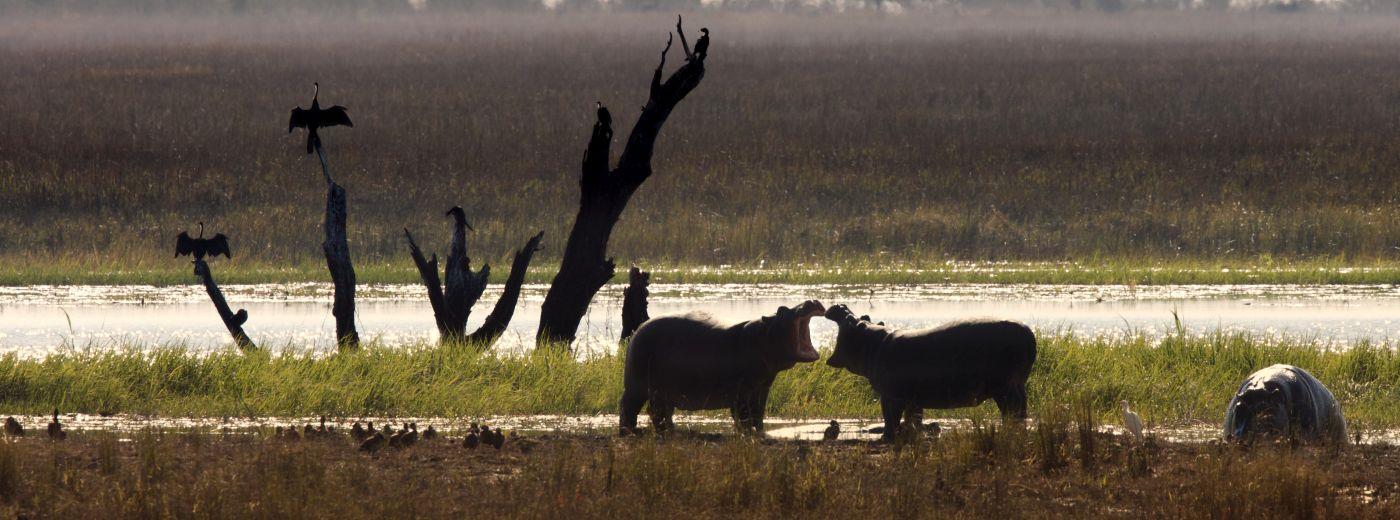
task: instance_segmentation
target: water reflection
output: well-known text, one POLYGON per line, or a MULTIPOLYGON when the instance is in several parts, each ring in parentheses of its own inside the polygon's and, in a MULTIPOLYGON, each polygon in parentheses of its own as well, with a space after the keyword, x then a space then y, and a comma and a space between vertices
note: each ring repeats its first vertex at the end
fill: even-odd
MULTIPOLYGON (((1188 329, 1199 332, 1222 330, 1315 339, 1336 347, 1364 340, 1387 344, 1400 335, 1400 290, 1393 286, 1152 286, 922 285, 813 285, 654 285, 650 308, 653 315, 703 309, 723 319, 748 319, 809 298, 850 305, 857 314, 868 314, 897 327, 922 327, 970 317, 996 317, 1024 321, 1043 331, 1071 331, 1084 335, 1163 334, 1174 330, 1173 311, 1188 329)), ((38 357, 62 348, 118 346, 122 344, 175 345, 206 351, 228 348, 232 341, 198 287, 104 286, 0 287, 0 351, 38 357)), ((252 317, 245 327, 258 344, 277 350, 330 351, 335 322, 330 312, 329 284, 268 284, 226 287, 231 306, 246 308, 252 317)), ((363 287, 358 305, 360 333, 390 346, 436 340, 431 311, 418 285, 375 285, 363 287)), ((614 351, 618 334, 622 285, 612 285, 601 292, 582 323, 577 349, 587 355, 614 351)), ((528 286, 509 329, 497 349, 515 353, 531 347, 545 285, 528 286)), ((468 327, 477 327, 499 295, 500 286, 492 286, 475 309, 468 327)), ((813 337, 820 345, 830 344, 835 328, 825 320, 813 320, 813 337)))

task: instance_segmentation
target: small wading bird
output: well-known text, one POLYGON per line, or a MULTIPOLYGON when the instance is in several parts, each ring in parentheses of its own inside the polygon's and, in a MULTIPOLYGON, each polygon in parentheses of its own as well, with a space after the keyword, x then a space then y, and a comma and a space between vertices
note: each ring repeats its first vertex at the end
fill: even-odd
POLYGON ((66 433, 59 422, 58 411, 56 408, 53 413, 53 417, 52 422, 47 425, 47 432, 50 439, 56 441, 61 441, 66 439, 66 433))
POLYGON ((227 258, 231 258, 227 237, 221 233, 207 239, 203 237, 204 231, 204 222, 199 222, 200 232, 198 238, 191 238, 187 233, 182 231, 177 237, 176 257, 187 255, 193 255, 196 260, 201 260, 206 256, 217 256, 222 254, 227 258))
POLYGON ((343 125, 349 127, 353 127, 345 107, 337 105, 323 110, 319 104, 319 83, 314 83, 314 91, 312 104, 310 109, 303 109, 299 106, 292 110, 288 130, 290 134, 295 128, 306 128, 308 133, 306 148, 306 153, 311 154, 320 143, 318 128, 343 125))
MULTIPOLYGON (((355 421, 351 429, 351 437, 357 442, 363 442, 367 436, 367 434, 363 426, 357 421, 355 421)), ((371 424, 371 431, 373 428, 371 424)))
POLYGON ((13 417, 8 417, 5 421, 4 430, 6 435, 10 436, 21 437, 25 435, 25 432, 21 424, 13 417))
POLYGON ((423 432, 421 437, 425 440, 432 440, 437 437, 437 433, 435 429, 432 425, 428 425, 426 429, 423 432))
POLYGON ((382 433, 376 433, 362 442, 357 450, 374 454, 386 444, 386 440, 382 433))
POLYGON ((1124 400, 1120 404, 1123 411, 1124 426, 1137 440, 1141 440, 1143 436, 1143 424, 1138 414, 1130 410, 1128 401, 1124 400))
POLYGON ((831 420, 828 427, 823 431, 823 440, 830 441, 835 440, 839 437, 840 431, 840 424, 835 420, 831 420))

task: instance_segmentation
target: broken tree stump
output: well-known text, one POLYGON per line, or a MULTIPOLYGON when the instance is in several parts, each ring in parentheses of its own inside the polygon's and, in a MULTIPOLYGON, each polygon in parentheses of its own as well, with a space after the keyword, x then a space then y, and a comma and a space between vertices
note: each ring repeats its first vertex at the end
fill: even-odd
POLYGON ((649 281, 650 273, 633 266, 629 273, 629 285, 624 291, 624 296, 622 308, 622 330, 620 340, 626 342, 642 323, 649 319, 648 311, 649 281))
POLYGON ((199 278, 223 322, 240 350, 247 351, 256 350, 256 346, 241 327, 248 320, 248 313, 243 309, 239 309, 236 313, 231 310, 213 277, 206 262, 202 259, 195 259, 193 263, 195 276, 199 278))
POLYGON ((661 79, 671 41, 669 37, 651 81, 649 97, 627 140, 616 168, 610 169, 611 117, 604 118, 605 111, 600 110, 584 155, 580 180, 580 206, 564 250, 560 266, 542 305, 540 323, 537 335, 537 347, 570 348, 580 323, 595 294, 614 276, 615 264, 606 252, 611 233, 632 195, 652 173, 651 161, 658 135, 671 112, 703 80, 705 56, 689 53, 679 16, 676 29, 686 51, 687 61, 663 83, 661 79))
POLYGON ((342 349, 353 349, 359 347, 359 338, 355 323, 355 304, 356 276, 351 262, 346 231, 347 221, 347 211, 346 194, 344 188, 334 182, 329 175, 326 159, 319 138, 314 143, 328 186, 325 215, 323 226, 325 237, 322 248, 334 284, 334 297, 332 313, 336 321, 336 338, 338 346, 342 349))
POLYGON ((532 237, 522 249, 516 251, 512 269, 501 296, 481 327, 470 335, 465 332, 471 309, 483 293, 489 276, 489 265, 484 264, 479 272, 473 273, 470 267, 470 260, 466 253, 466 231, 472 229, 465 219, 465 212, 459 207, 454 207, 446 214, 454 217, 453 235, 443 277, 438 276, 438 258, 435 252, 430 259, 425 256, 407 228, 404 233, 421 280, 427 290, 441 340, 444 344, 465 343, 488 349, 506 329, 513 315, 529 263, 539 247, 543 231, 532 237))

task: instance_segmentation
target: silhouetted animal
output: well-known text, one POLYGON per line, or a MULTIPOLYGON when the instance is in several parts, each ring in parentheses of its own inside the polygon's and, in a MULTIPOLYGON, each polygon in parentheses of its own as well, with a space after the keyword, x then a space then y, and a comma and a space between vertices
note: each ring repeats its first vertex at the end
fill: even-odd
POLYGON ((21 424, 13 417, 8 417, 5 421, 4 428, 6 435, 19 437, 25 435, 25 432, 21 424))
POLYGON ((371 454, 375 453, 382 448, 386 444, 386 440, 382 433, 377 432, 365 440, 361 443, 358 449, 359 451, 371 453, 371 454))
POLYGON ((198 238, 191 238, 187 233, 182 231, 177 237, 176 257, 184 255, 193 255, 196 260, 202 260, 206 255, 215 256, 222 254, 227 258, 232 258, 226 236, 220 233, 211 238, 206 239, 203 237, 204 231, 204 222, 199 222, 200 232, 198 238))
POLYGON ((823 440, 829 441, 838 439, 841 429, 839 423, 835 420, 831 420, 828 427, 823 431, 823 440))
POLYGON ((409 430, 402 435, 400 443, 402 447, 410 447, 415 444, 418 438, 419 434, 417 430, 416 423, 410 423, 409 430))
POLYGON ((695 45, 694 52, 696 59, 704 59, 707 54, 708 48, 710 43, 709 32, 708 28, 701 28, 700 31, 702 34, 697 40, 695 45))
POLYGON ((498 450, 500 450, 504 444, 505 440, 505 436, 499 428, 489 433, 489 438, 483 439, 483 442, 493 447, 498 450))
POLYGON ((53 417, 52 422, 48 424, 47 429, 48 436, 51 440, 60 441, 66 439, 66 433, 63 429, 59 421, 58 411, 56 408, 53 413, 53 417))
POLYGON ((1253 373, 1243 382, 1228 405, 1224 425, 1224 435, 1227 440, 1249 442, 1258 437, 1273 437, 1312 442, 1321 441, 1342 444, 1347 440, 1346 423, 1335 397, 1321 382, 1299 367, 1283 364, 1276 364, 1253 373))
POLYGON ((769 390, 777 374, 802 362, 811 362, 820 358, 811 343, 808 325, 811 318, 822 314, 825 309, 819 302, 810 299, 794 309, 782 306, 772 315, 735 324, 721 324, 704 312, 652 318, 640 326, 629 343, 625 365, 623 393, 620 404, 620 430, 623 435, 635 433, 637 417, 644 403, 649 403, 648 412, 655 430, 664 431, 674 426, 672 417, 676 409, 693 410, 729 408, 739 431, 761 433, 769 390))
POLYGON ((437 438, 437 433, 432 425, 428 425, 428 427, 423 431, 422 436, 424 440, 432 440, 437 438))
POLYGON ((446 216, 450 216, 454 218, 454 222, 465 227, 466 229, 474 231, 473 227, 470 224, 465 215, 465 212, 463 208, 459 206, 455 206, 446 212, 446 216))
POLYGON ((386 437, 391 436, 394 432, 394 431, 390 423, 386 423, 383 427, 381 431, 386 437))
POLYGON ((480 444, 480 439, 477 432, 469 432, 464 439, 462 444, 464 448, 475 450, 480 444))
POLYGON ((357 420, 352 426, 351 435, 354 440, 358 442, 362 442, 368 435, 365 430, 357 420))
POLYGON ((597 101, 597 117, 598 123, 603 125, 610 129, 612 125, 612 117, 609 110, 599 101, 597 101))
POLYGON ((1006 321, 980 321, 956 323, 933 329, 897 331, 855 317, 845 305, 836 305, 827 310, 826 317, 839 324, 836 347, 827 364, 866 377, 880 399, 885 428, 881 432, 884 439, 891 439, 897 434, 902 416, 916 427, 921 426, 923 409, 974 406, 989 398, 995 400, 1004 417, 1022 421, 1026 415, 1026 383, 1036 356, 1036 340, 1033 332, 1023 324, 1006 321))
POLYGON ((319 83, 313 83, 315 87, 311 109, 303 109, 299 106, 292 110, 288 130, 290 134, 296 128, 306 128, 308 132, 306 150, 308 154, 313 153, 315 146, 320 143, 318 132, 319 128, 342 125, 349 127, 353 127, 345 107, 336 105, 326 109, 321 108, 318 101, 319 91, 319 83))

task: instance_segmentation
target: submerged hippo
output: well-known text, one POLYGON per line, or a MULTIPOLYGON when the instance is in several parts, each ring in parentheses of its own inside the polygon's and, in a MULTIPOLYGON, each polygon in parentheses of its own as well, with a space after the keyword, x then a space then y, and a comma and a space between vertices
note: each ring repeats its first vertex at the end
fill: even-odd
POLYGON ((1273 437, 1293 439, 1308 442, 1346 442, 1346 425, 1338 403, 1332 393, 1319 381, 1303 369, 1285 364, 1276 364, 1253 373, 1241 385, 1227 407, 1224 425, 1224 435, 1227 440, 1248 442, 1257 437, 1273 437))
POLYGON ((673 427, 672 417, 675 409, 700 410, 729 408, 739 431, 761 433, 768 394, 776 375, 800 362, 815 362, 819 357, 811 342, 808 325, 812 317, 822 315, 825 309, 819 302, 808 300, 795 309, 780 307, 775 314, 735 324, 724 324, 701 312, 652 318, 639 327, 630 341, 625 362, 624 387, 620 405, 620 429, 623 434, 635 432, 638 415, 644 403, 649 403, 648 410, 654 429, 663 431, 673 427))
POLYGON ((962 322, 924 330, 896 331, 870 321, 868 317, 856 318, 845 305, 835 305, 824 315, 837 323, 839 328, 835 350, 827 362, 832 367, 843 368, 868 379, 879 398, 885 423, 882 434, 887 440, 897 433, 902 415, 915 427, 921 421, 923 409, 975 406, 989 398, 994 400, 1004 417, 1022 421, 1026 416, 1026 383, 1036 356, 1036 340, 1033 332, 1023 324, 1007 321, 980 321, 962 322))

